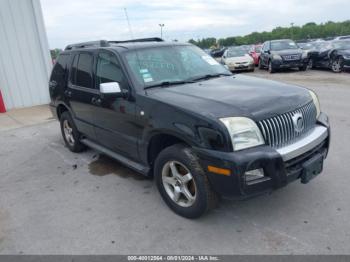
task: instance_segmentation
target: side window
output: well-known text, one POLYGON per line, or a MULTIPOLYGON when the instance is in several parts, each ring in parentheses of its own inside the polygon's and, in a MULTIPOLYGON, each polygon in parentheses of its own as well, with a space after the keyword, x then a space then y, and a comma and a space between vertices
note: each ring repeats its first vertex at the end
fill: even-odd
POLYGON ((51 80, 54 80, 59 83, 59 84, 64 83, 67 70, 67 65, 69 61, 70 55, 68 54, 61 54, 58 58, 56 63, 53 68, 51 76, 51 80))
POLYGON ((75 54, 73 60, 72 67, 71 69, 70 80, 73 85, 76 85, 76 80, 77 64, 79 56, 78 54, 75 54))
POLYGON ((112 53, 101 52, 98 56, 97 65, 96 76, 96 80, 97 86, 102 83, 113 82, 117 82, 122 85, 125 81, 124 75, 115 55, 111 54, 112 53))
POLYGON ((93 88, 92 74, 91 70, 92 72, 93 57, 91 54, 85 53, 80 53, 78 61, 76 71, 76 78, 75 76, 76 83, 74 83, 78 86, 89 88, 93 88))

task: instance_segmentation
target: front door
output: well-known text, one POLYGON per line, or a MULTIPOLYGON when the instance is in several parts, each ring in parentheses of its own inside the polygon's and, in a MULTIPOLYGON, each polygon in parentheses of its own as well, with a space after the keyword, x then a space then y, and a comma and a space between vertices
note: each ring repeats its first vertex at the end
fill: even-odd
MULTIPOLYGON (((137 142, 137 125, 135 117, 135 102, 130 100, 127 96, 124 98, 111 95, 99 95, 101 94, 95 96, 95 104, 96 104, 94 112, 95 124, 95 130, 97 141, 106 147, 129 158, 134 159, 138 159, 137 142)), ((117 57, 114 53, 107 51, 102 51, 97 55, 96 72, 96 87, 98 90, 101 83, 118 82, 122 90, 127 90, 130 95, 130 87, 121 67, 117 57)))

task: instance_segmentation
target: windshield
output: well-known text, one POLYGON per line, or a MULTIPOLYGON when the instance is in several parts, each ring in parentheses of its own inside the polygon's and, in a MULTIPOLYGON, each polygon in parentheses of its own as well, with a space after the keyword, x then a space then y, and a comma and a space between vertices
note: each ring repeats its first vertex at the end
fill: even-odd
POLYGON ((289 49, 296 49, 299 47, 294 43, 296 42, 290 41, 274 41, 276 42, 271 42, 271 50, 273 51, 277 51, 289 49))
POLYGON ((350 49, 350 41, 337 41, 333 42, 333 44, 334 48, 339 49, 350 49))
POLYGON ((128 64, 133 74, 136 78, 144 87, 157 85, 157 84, 165 82, 171 82, 188 81, 208 75, 231 74, 223 65, 219 64, 216 60, 197 47, 188 45, 184 46, 172 46, 158 47, 144 49, 132 50, 125 55, 128 64))
POLYGON ((261 50, 262 46, 255 46, 255 52, 257 53, 261 53, 261 50))
POLYGON ((246 55, 244 54, 247 54, 246 50, 242 49, 229 49, 227 52, 227 57, 241 57, 246 55))

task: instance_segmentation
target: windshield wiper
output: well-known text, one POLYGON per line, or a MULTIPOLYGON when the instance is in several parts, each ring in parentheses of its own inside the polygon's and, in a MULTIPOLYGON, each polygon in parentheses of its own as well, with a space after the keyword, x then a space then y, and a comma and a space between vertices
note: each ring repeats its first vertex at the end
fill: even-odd
POLYGON ((182 80, 178 81, 164 81, 160 83, 152 85, 146 86, 145 85, 144 89, 148 89, 156 87, 167 87, 173 85, 177 85, 191 83, 195 83, 194 81, 190 80, 182 80))
POLYGON ((209 74, 195 78, 191 79, 191 81, 195 81, 206 80, 213 78, 215 78, 223 76, 232 76, 232 74, 223 73, 219 73, 217 74, 209 74))

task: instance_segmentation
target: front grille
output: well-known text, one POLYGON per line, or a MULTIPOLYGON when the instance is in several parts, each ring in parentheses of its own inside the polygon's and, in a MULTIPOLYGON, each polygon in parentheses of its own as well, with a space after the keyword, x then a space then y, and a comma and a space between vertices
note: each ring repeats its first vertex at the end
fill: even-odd
POLYGON ((296 54, 294 55, 284 55, 282 56, 283 60, 289 61, 292 60, 298 60, 300 59, 300 55, 296 54))
POLYGON ((281 147, 291 143, 306 133, 314 127, 316 122, 316 117, 317 111, 312 101, 304 106, 297 109, 293 111, 289 112, 267 119, 262 120, 257 123, 264 137, 266 144, 267 144, 275 148, 281 147), (297 125, 295 119, 299 116, 303 117, 301 118, 297 125))

